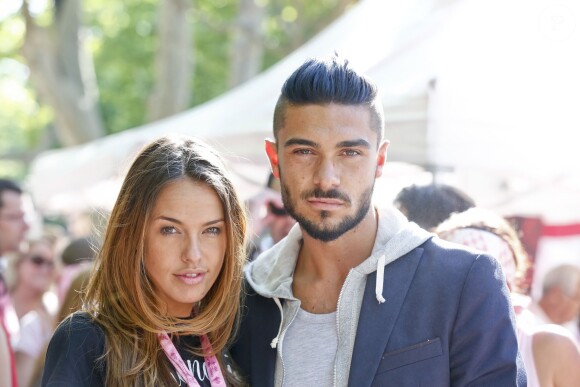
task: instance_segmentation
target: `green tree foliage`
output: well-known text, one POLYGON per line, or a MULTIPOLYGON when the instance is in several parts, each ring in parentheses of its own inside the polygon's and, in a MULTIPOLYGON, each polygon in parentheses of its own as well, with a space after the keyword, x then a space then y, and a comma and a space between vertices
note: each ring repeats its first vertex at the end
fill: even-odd
POLYGON ((0 176, 16 179, 24 178, 27 164, 33 156, 33 152, 43 141, 43 137, 50 134, 50 124, 53 118, 51 110, 46 106, 36 101, 34 91, 26 85, 28 70, 19 51, 24 31, 24 23, 18 16, 13 14, 4 18, 0 23, 0 164, 0 176))
MULTIPOLYGON (((153 84, 154 58, 158 43, 157 34, 158 0, 82 0, 84 11, 84 29, 93 58, 99 91, 99 103, 107 133, 115 133, 144 124, 146 119, 147 100, 153 84)), ((0 175, 11 169, 21 176, 23 169, 14 168, 14 160, 26 163, 29 159, 25 152, 60 146, 49 133, 53 116, 50 108, 39 101, 28 81, 26 64, 19 52, 26 31, 20 13, 2 14, 0 9, 0 102, 0 175), (23 152, 23 157, 13 157, 10 164, 2 163, 2 157, 23 152)), ((236 15, 238 0, 196 0, 188 18, 194 26, 195 70, 192 74, 192 106, 205 102, 227 91, 228 83, 230 26, 236 15)), ((263 60, 263 70, 277 62, 326 26, 344 10, 345 6, 357 1, 331 0, 255 0, 257 5, 265 7, 267 16, 263 23, 263 43, 266 48, 263 60)), ((45 7, 32 12, 40 25, 52 24, 53 3, 47 0, 45 7)))

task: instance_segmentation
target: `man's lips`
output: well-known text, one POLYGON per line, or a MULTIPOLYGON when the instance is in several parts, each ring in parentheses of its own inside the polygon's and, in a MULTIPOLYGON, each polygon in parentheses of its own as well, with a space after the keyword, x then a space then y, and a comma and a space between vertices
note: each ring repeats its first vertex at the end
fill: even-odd
POLYGON ((342 207, 344 204, 344 202, 338 199, 324 198, 309 198, 308 201, 310 205, 318 209, 329 210, 333 210, 342 207))

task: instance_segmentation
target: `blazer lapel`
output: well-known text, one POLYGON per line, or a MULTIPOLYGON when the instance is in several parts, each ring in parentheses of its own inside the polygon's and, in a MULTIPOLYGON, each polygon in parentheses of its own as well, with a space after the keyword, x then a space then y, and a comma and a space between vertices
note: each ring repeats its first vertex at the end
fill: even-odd
POLYGON ((276 337, 281 320, 280 311, 272 299, 264 298, 255 295, 246 297, 258 297, 253 304, 254 308, 247 318, 255 320, 249 324, 252 328, 249 345, 250 357, 251 357, 250 384, 255 387, 273 387, 275 384, 275 371, 276 365, 277 349, 273 349, 270 344, 272 339, 276 337))
POLYGON ((423 248, 417 248, 385 267, 383 294, 386 303, 379 304, 375 297, 376 272, 371 273, 367 278, 363 300, 360 312, 349 377, 349 386, 370 386, 373 380, 390 337, 396 320, 421 258, 423 252, 423 248))

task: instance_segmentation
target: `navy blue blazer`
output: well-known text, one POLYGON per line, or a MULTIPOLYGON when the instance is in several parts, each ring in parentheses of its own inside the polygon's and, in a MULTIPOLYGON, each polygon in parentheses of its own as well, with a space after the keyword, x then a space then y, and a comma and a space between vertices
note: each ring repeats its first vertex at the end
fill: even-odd
MULTIPOLYGON (((368 276, 358 324, 349 377, 349 387, 369 386, 526 386, 526 379, 516 340, 514 316, 504 278, 498 263, 489 256, 476 254, 436 238, 432 238, 402 257, 385 267, 383 295, 387 302, 379 304, 375 296, 376 272, 368 276)), ((253 387, 273 386, 277 350, 271 348, 270 341, 277 335, 281 317, 279 309, 272 300, 256 294, 249 286, 238 338, 231 349, 231 354, 253 387)))

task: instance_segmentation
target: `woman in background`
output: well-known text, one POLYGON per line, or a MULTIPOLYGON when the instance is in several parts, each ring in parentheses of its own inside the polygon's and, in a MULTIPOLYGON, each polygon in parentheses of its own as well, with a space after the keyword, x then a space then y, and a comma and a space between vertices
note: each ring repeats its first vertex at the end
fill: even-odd
POLYGON ((61 323, 48 347, 42 385, 59 386, 198 386, 220 386, 241 384, 224 349, 236 327, 239 311, 246 226, 245 214, 220 157, 207 145, 190 138, 162 138, 151 143, 136 157, 124 181, 109 220, 102 247, 96 259, 82 310, 61 323))
POLYGON ((19 335, 14 342, 14 352, 19 386, 28 386, 36 363, 54 332, 54 315, 58 307, 55 294, 50 291, 55 284, 56 278, 55 242, 49 236, 29 241, 28 247, 25 252, 17 255, 10 262, 10 267, 14 275, 14 283, 10 287, 10 296, 19 320, 19 335))
MULTIPOLYGON (((89 279, 91 270, 90 266, 86 266, 81 270, 71 280, 62 301, 59 311, 56 316, 56 326, 71 314, 81 309, 82 305, 82 298, 89 279)), ((36 387, 41 385, 41 380, 45 362, 46 345, 36 362, 29 386, 32 387, 36 387)), ((27 386, 21 382, 21 387, 25 387, 27 386)))
POLYGON ((500 263, 508 286, 512 293, 512 302, 516 315, 519 350, 524 362, 529 387, 580 387, 580 350, 570 334, 565 328, 552 324, 546 324, 535 327, 526 326, 520 317, 527 312, 526 307, 530 299, 521 293, 522 286, 529 261, 515 230, 504 218, 491 211, 476 207, 454 215, 437 227, 436 232, 441 238, 486 252, 496 258, 500 263))

